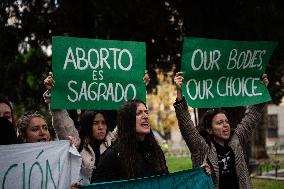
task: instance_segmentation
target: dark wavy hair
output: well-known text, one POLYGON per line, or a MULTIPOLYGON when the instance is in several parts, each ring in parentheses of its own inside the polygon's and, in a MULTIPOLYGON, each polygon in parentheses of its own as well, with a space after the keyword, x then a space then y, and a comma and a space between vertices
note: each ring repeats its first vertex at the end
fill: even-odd
POLYGON ((79 124, 79 136, 81 140, 78 151, 81 152, 84 146, 85 141, 87 140, 91 145, 93 141, 93 125, 95 117, 98 113, 102 114, 105 120, 107 127, 107 134, 109 130, 109 120, 105 112, 104 111, 90 110, 86 110, 81 116, 79 124))
MULTIPOLYGON (((208 110, 203 114, 197 127, 198 131, 208 144, 210 145, 213 138, 213 135, 208 133, 207 131, 208 129, 212 129, 212 121, 215 115, 220 114, 225 114, 229 120, 227 112, 221 108, 217 108, 215 109, 210 109, 208 110)), ((232 131, 232 126, 231 128, 231 133, 232 131)))
MULTIPOLYGON (((122 105, 118 111, 117 123, 118 125, 118 138, 119 154, 124 174, 126 178, 131 178, 136 177, 135 172, 136 168, 136 164, 138 157, 138 151, 137 153, 138 143, 137 144, 138 139, 136 133, 136 112, 138 104, 143 104, 147 107, 143 101, 139 100, 129 100, 122 105)), ((153 164, 156 170, 162 174, 167 173, 167 169, 166 164, 165 157, 153 134, 151 129, 150 134, 146 134, 143 143, 143 147, 145 147, 150 156, 153 161, 153 164)))
POLYGON ((12 120, 12 124, 15 125, 16 125, 13 112, 13 108, 11 102, 6 98, 0 96, 0 103, 2 103, 8 105, 11 111, 12 120))

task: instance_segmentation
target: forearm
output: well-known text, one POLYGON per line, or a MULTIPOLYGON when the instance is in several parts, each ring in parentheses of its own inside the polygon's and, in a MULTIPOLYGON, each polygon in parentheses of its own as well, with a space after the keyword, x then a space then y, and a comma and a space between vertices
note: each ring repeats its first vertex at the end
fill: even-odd
POLYGON ((179 128, 184 139, 186 143, 189 148, 189 150, 193 153, 199 150, 203 150, 200 148, 203 148, 205 144, 205 142, 197 130, 197 129, 194 125, 193 120, 192 122, 191 116, 188 110, 188 107, 185 100, 183 99, 182 101, 178 102, 177 101, 174 105, 176 113, 176 118, 177 116, 179 128))
POLYGON ((57 134, 59 139, 64 140, 62 139, 66 140, 68 136, 72 136, 78 138, 79 138, 79 135, 77 129, 76 129, 73 121, 69 116, 68 112, 65 110, 51 110, 52 118, 52 123, 55 130, 57 134))
POLYGON ((244 117, 239 125, 237 126, 236 130, 236 134, 238 135, 240 142, 244 144, 251 136, 255 127, 259 124, 261 119, 262 119, 263 113, 266 106, 266 103, 262 103, 257 105, 249 106, 247 109, 244 117))

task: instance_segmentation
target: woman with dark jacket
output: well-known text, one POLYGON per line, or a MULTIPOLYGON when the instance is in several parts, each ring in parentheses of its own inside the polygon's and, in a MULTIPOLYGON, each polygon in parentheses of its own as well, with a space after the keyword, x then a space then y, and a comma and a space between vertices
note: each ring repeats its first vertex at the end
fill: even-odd
MULTIPOLYGON (((181 87, 183 81, 183 77, 181 71, 175 75, 174 81, 177 88, 177 98, 174 104, 180 130, 183 137, 191 153, 193 167, 197 167, 206 162, 208 163, 211 169, 211 174, 215 189, 223 189, 227 188, 234 189, 244 189, 251 188, 251 185, 249 177, 249 173, 246 165, 242 147, 246 144, 251 135, 253 130, 257 125, 262 115, 264 106, 266 104, 260 104, 248 107, 246 114, 240 123, 239 123, 234 131, 232 131, 227 115, 222 109, 212 109, 206 112, 201 119, 200 123, 196 128, 194 125, 189 112, 187 104, 182 94, 181 87)), ((268 84, 267 76, 264 74, 261 81, 266 85, 268 84)))
POLYGON ((164 154, 154 137, 150 127, 149 120, 148 110, 144 102, 139 100, 129 100, 122 105, 118 111, 118 141, 106 150, 102 155, 98 166, 96 170, 93 182, 109 181, 126 179, 142 177, 146 177, 154 175, 160 175, 168 173, 164 154))

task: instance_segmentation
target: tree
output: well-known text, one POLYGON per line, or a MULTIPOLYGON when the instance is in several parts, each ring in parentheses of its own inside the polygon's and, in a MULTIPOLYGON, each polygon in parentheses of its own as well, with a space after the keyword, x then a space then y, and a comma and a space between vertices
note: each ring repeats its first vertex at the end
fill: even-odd
MULTIPOLYGON (((284 17, 283 7, 280 0, 274 1, 259 1, 255 0, 247 1, 243 0, 199 1, 182 0, 172 1, 168 0, 162 1, 139 0, 131 1, 123 0, 119 1, 79 0, 3 0, 0 4, 0 57, 1 69, 0 82, 2 87, 0 92, 10 97, 13 102, 24 109, 37 109, 45 106, 41 97, 44 87, 41 82, 51 68, 51 58, 42 49, 51 45, 51 35, 63 35, 81 37, 121 40, 145 41, 147 45, 147 69, 155 76, 156 67, 169 72, 174 65, 179 71, 183 37, 188 36, 237 40, 272 40, 280 42, 267 68, 270 81, 269 89, 274 103, 279 104, 284 94, 284 53, 283 49, 284 31, 283 21, 284 17)), ((155 88, 158 82, 156 77, 152 77, 150 87, 155 88)))

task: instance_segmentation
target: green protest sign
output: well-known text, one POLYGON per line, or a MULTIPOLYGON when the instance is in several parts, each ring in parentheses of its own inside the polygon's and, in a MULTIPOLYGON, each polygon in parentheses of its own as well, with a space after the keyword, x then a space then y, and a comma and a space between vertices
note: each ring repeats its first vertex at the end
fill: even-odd
POLYGON ((100 183, 96 183, 82 186, 79 188, 98 189, 131 189, 135 188, 148 189, 155 189, 159 188, 166 189, 174 189, 178 188, 195 189, 213 189, 213 182, 210 176, 206 175, 203 168, 197 168, 189 170, 169 174, 162 176, 154 176, 146 178, 132 179, 128 180, 108 182, 100 183))
POLYGON ((116 109, 125 101, 136 98, 146 101, 146 89, 143 78, 146 67, 146 45, 142 42, 134 42, 107 40, 103 40, 56 36, 52 38, 52 64, 53 76, 56 83, 52 90, 52 94, 51 107, 54 109, 58 108, 71 109, 116 109))
POLYGON ((184 80, 182 88, 183 94, 191 107, 201 108, 220 107, 229 107, 251 105, 272 100, 267 89, 261 82, 261 77, 265 70, 273 51, 277 44, 276 42, 257 41, 255 42, 221 40, 197 38, 185 38, 183 46, 182 64, 181 69, 184 74, 184 80))

